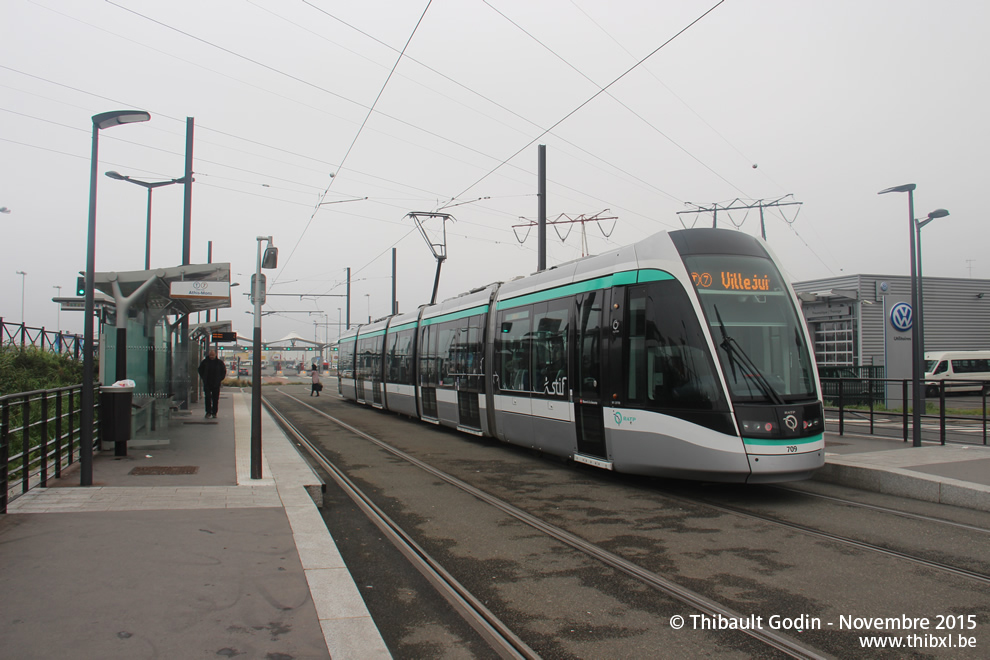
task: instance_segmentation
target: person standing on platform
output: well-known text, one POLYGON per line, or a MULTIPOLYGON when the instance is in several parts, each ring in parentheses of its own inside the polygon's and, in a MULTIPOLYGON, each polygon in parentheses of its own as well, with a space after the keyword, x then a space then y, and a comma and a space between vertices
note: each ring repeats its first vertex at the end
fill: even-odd
POLYGON ((313 365, 311 378, 312 382, 311 396, 319 396, 319 394, 322 389, 322 385, 320 381, 319 373, 316 365, 313 365))
POLYGON ((203 383, 206 418, 217 418, 217 414, 220 388, 226 376, 226 366, 223 361, 218 359, 216 350, 210 349, 206 358, 199 364, 198 371, 203 383))

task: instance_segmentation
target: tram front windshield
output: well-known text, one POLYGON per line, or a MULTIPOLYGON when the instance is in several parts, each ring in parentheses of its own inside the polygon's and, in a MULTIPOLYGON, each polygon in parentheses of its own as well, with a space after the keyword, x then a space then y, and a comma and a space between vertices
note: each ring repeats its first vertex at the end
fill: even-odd
POLYGON ((811 358, 799 317, 787 288, 773 262, 766 258, 738 255, 694 255, 683 258, 695 284, 733 401, 783 404, 817 398, 811 358))

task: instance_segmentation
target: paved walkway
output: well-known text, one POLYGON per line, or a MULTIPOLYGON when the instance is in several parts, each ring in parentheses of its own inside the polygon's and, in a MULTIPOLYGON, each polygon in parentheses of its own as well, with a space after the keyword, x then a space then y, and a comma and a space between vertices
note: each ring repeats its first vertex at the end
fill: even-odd
POLYGON ((33 490, 10 503, 8 515, 0 517, 0 650, 18 658, 181 658, 200 657, 317 658, 386 658, 391 657, 306 487, 318 485, 320 481, 267 413, 263 415, 264 479, 250 480, 250 398, 236 389, 223 393, 219 420, 174 416, 167 428, 130 442, 128 457, 97 456, 94 461, 94 487, 78 487, 78 467, 50 488, 33 490))
POLYGON ((926 443, 920 448, 896 439, 886 439, 854 434, 840 435, 828 433, 826 437, 826 467, 815 475, 814 479, 872 491, 986 511, 990 511, 990 447, 979 445, 966 445, 926 443))

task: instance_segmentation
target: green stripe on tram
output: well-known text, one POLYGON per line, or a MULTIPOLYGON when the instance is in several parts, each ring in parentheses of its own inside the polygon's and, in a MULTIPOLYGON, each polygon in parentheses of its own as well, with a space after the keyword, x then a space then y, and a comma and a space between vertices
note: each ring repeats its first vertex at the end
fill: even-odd
POLYGON ((523 295, 499 301, 495 309, 501 310, 555 299, 618 286, 675 279, 673 275, 664 271, 656 269, 643 269, 626 271, 557 287, 530 294, 523 295))
POLYGON ((771 446, 809 444, 818 442, 823 440, 823 433, 817 435, 804 438, 794 439, 756 439, 743 437, 744 444, 748 445, 771 446))
POLYGON ((405 323, 401 325, 389 328, 389 333, 400 332, 406 330, 413 329, 417 327, 417 321, 412 321, 414 322, 405 323))
POLYGON ((447 314, 422 320, 421 326, 426 326, 460 319, 487 313, 489 309, 489 305, 485 304, 457 312, 452 312, 447 314))

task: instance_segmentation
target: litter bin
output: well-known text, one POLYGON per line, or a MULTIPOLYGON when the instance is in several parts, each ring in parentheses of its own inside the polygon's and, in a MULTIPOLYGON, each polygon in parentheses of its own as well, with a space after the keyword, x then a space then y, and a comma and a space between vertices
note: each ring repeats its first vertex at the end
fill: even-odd
POLYGON ((114 456, 127 456, 127 443, 131 438, 131 411, 134 386, 114 386, 101 386, 100 397, 101 410, 100 421, 101 440, 114 443, 114 456))

